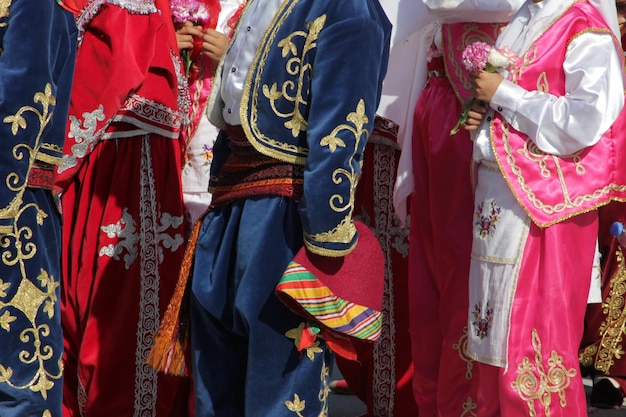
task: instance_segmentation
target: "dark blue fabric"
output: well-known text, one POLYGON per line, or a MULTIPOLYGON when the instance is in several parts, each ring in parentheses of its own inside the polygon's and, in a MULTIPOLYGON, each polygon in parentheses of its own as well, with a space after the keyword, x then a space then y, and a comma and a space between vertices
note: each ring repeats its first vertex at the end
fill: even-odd
POLYGON ((26 187, 29 170, 35 159, 52 164, 59 160, 65 132, 75 57, 77 29, 72 14, 64 10, 53 0, 14 0, 8 2, 8 10, 0 8, 0 167, 0 417, 61 417, 63 340, 60 322, 59 288, 60 276, 60 220, 50 191, 26 187))
POLYGON ((280 160, 305 166, 304 179, 304 193, 300 210, 307 248, 321 255, 343 256, 353 248, 357 239, 351 217, 354 206, 354 190, 361 171, 362 154, 373 125, 388 61, 391 26, 377 0, 286 0, 258 51, 256 60, 250 68, 249 90, 245 90, 243 103, 249 104, 242 115, 242 124, 252 144, 262 153, 280 160))
POLYGON ((196 415, 200 417, 217 416, 240 417, 294 417, 294 412, 288 409, 284 402, 294 400, 294 394, 306 402, 304 416, 318 416, 327 403, 323 399, 329 375, 322 376, 323 365, 328 366, 330 353, 321 340, 322 351, 315 353, 313 360, 297 351, 293 340, 284 334, 290 330, 296 329, 304 320, 287 309, 274 294, 274 289, 284 270, 302 244, 302 237, 296 201, 278 197, 244 199, 218 208, 208 214, 203 223, 196 249, 192 288, 192 319, 191 323, 193 372, 196 395, 196 415))
POLYGON ((61 240, 59 218, 50 191, 28 188, 24 194, 24 210, 15 222, 17 233, 7 234, 0 238, 0 278, 2 282, 0 289, 0 378, 9 377, 0 384, 0 417, 41 417, 47 409, 52 417, 61 417, 62 387, 62 372, 61 363, 63 348, 59 298, 61 240), (10 376, 3 371, 7 369, 12 370, 10 376), (38 225, 38 212, 42 217, 38 225), (7 317, 14 321, 6 323, 7 317))

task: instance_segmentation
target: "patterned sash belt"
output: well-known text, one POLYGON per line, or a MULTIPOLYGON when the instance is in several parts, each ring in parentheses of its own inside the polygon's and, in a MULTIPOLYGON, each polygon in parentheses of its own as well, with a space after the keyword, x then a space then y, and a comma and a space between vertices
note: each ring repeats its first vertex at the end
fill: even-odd
POLYGON ((48 190, 52 190, 54 182, 54 165, 45 163, 37 160, 31 168, 28 177, 27 186, 31 188, 40 188, 48 190))
POLYGON ((297 200, 302 199, 303 187, 303 179, 304 167, 281 161, 259 153, 248 141, 241 126, 227 126, 226 131, 230 141, 231 154, 220 170, 212 194, 212 206, 219 206, 234 200, 253 196, 270 195, 283 196, 297 200))

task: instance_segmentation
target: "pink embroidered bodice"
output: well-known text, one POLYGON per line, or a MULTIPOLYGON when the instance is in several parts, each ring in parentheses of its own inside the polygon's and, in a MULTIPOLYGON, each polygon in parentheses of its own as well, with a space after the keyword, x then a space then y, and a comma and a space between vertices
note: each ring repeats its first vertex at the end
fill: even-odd
MULTIPOLYGON (((626 163, 624 157, 626 150, 623 140, 616 140, 624 135, 626 124, 625 111, 597 144, 570 155, 562 156, 550 155, 542 152, 528 136, 515 130, 496 112, 490 128, 492 146, 501 170, 510 188, 521 205, 537 225, 545 227, 593 209, 613 199, 623 199, 626 195, 626 163)), ((559 19, 523 54, 520 67, 510 73, 509 79, 530 91, 537 90, 560 96, 565 94, 565 75, 563 66, 569 41, 563 42, 564 38, 571 40, 584 32, 611 33, 602 18, 594 7, 585 2, 577 2, 559 19)))

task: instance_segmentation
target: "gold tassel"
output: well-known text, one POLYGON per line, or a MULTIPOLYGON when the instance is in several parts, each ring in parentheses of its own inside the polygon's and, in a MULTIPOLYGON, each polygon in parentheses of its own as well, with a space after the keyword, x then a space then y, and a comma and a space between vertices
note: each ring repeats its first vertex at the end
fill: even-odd
POLYGON ((185 358, 189 341, 188 329, 189 313, 187 303, 189 277, 193 265, 194 253, 203 219, 202 217, 194 225, 184 255, 177 283, 174 292, 159 328, 154 337, 154 343, 149 353, 146 363, 158 371, 173 375, 181 376, 185 375, 185 358))

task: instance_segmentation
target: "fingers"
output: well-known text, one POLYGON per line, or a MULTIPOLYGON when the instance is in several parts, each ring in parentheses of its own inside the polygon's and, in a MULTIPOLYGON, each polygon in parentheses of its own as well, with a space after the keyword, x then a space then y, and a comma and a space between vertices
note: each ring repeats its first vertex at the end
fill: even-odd
POLYGON ((187 21, 181 26, 177 28, 176 33, 176 38, 178 47, 180 50, 189 49, 193 47, 194 40, 194 36, 198 37, 202 37, 202 30, 201 26, 194 26, 192 22, 187 21))
POLYGON ((480 100, 473 100, 470 109, 468 113, 468 118, 464 126, 465 130, 472 131, 477 130, 481 124, 488 110, 488 105, 484 102, 480 100))
POLYGON ((489 103, 493 97, 498 87, 504 78, 497 72, 480 71, 475 73, 470 74, 471 85, 470 89, 473 96, 482 101, 489 103))
POLYGON ((209 57, 214 60, 219 61, 225 52, 228 46, 229 41, 227 36, 221 33, 211 29, 206 29, 203 35, 203 53, 209 57))

